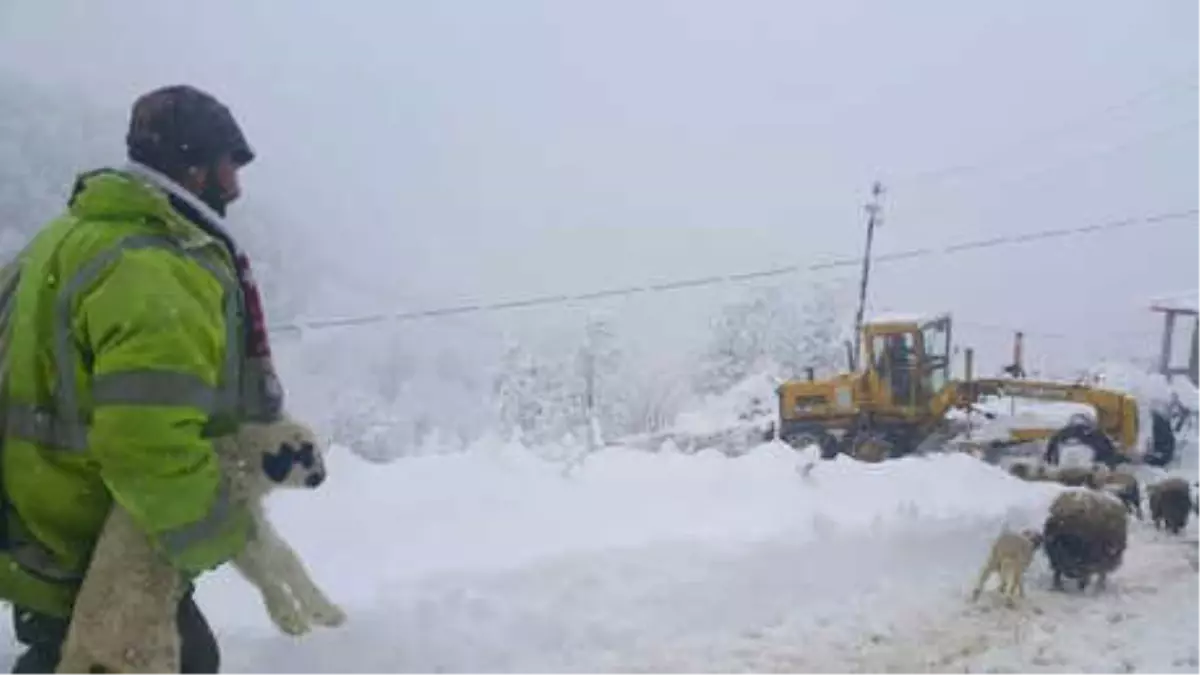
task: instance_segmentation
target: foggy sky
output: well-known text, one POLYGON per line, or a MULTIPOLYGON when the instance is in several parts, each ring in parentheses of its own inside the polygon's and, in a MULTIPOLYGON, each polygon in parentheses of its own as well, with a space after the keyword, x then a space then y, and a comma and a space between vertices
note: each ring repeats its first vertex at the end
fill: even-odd
MULTIPOLYGON (((261 158, 244 173, 245 200, 271 212, 279 232, 321 263, 311 279, 315 315, 344 313, 340 296, 349 287, 368 294, 358 304, 388 309, 590 290, 654 280, 749 271, 860 253, 864 234, 862 206, 876 177, 888 184, 876 251, 882 253, 1193 208, 1197 202, 1197 4, 1183 1, 934 2, 793 1, 441 2, 186 2, 6 0, 0 8, 0 70, 46 87, 67 89, 122 115, 135 95, 160 84, 189 81, 224 98, 243 122, 261 158), (979 164, 940 176, 928 172, 979 164)), ((1150 296, 1197 287, 1198 228, 1188 223, 879 266, 873 277, 872 304, 884 308, 954 311, 958 320, 1065 335, 1068 352, 1085 345, 1144 352, 1159 324, 1144 308, 1150 296)), ((716 295, 699 290, 642 301, 661 331, 716 295)), ((1004 350, 1005 332, 964 330, 969 338, 1004 350)), ((107 141, 119 157, 122 127, 107 141)))

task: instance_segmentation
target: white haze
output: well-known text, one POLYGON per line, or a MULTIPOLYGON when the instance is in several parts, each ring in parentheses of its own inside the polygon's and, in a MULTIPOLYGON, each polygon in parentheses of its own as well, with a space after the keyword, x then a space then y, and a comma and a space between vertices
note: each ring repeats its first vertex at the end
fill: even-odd
MULTIPOLYGON (((277 322, 584 292, 653 281, 744 272, 860 254, 864 235, 863 203, 874 178, 887 183, 878 254, 1195 208, 1197 200, 1197 5, 1185 2, 683 2, 223 2, 183 3, 7 0, 0 9, 0 98, 36 90, 47 102, 0 123, 13 135, 41 134, 48 144, 15 152, 39 193, 27 199, 39 219, 53 214, 73 172, 118 159, 130 100, 151 87, 184 80, 213 91, 240 117, 261 158, 244 175, 245 200, 233 208, 268 278, 277 322)), ((1145 228, 881 264, 872 275, 873 308, 955 312, 957 339, 974 344, 988 369, 1007 360, 1012 329, 1028 330, 1027 352, 1032 363, 1061 373, 1106 358, 1145 358, 1157 349, 1158 320, 1145 309, 1151 296, 1197 288, 1198 229, 1194 218, 1145 228)), ((439 421, 455 417, 464 395, 446 379, 486 391, 502 329, 528 343, 578 339, 586 315, 611 315, 643 381, 690 369, 716 307, 746 294, 747 285, 728 285, 549 308, 313 333, 303 354, 343 380, 425 369, 400 399, 426 406, 439 421)), ((817 282, 854 283, 856 269, 772 279, 801 300, 817 282)), ((345 382, 304 377, 298 396, 315 410, 345 382)), ((4 224, 27 233, 37 221, 4 224)))

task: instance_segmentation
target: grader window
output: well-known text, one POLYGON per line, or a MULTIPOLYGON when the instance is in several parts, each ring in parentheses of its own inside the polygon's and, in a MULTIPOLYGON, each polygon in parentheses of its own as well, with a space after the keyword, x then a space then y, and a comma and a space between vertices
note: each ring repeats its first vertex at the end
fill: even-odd
POLYGON ((949 356, 948 352, 949 346, 947 326, 945 322, 935 322, 925 326, 922 332, 925 353, 924 357, 925 363, 924 384, 926 396, 931 396, 942 389, 945 385, 948 377, 949 356))
POLYGON ((914 334, 910 333, 898 333, 889 335, 876 335, 873 344, 876 369, 885 386, 890 390, 893 404, 900 405, 913 405, 914 388, 913 371, 918 364, 914 334))

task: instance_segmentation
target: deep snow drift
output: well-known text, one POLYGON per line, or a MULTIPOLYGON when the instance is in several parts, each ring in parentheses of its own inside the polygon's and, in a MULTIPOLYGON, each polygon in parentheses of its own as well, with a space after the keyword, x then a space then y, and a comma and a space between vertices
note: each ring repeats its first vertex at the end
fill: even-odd
POLYGON ((233 572, 223 571, 204 581, 198 595, 224 642, 229 673, 259 673, 265 669, 329 674, 352 665, 362 673, 586 673, 647 657, 697 641, 713 644, 826 608, 834 611, 895 581, 894 567, 911 567, 966 585, 989 538, 1006 518, 1017 525, 1034 520, 1056 489, 1016 482, 1001 471, 963 456, 900 460, 872 467, 849 461, 821 462, 805 477, 798 471, 811 457, 781 446, 764 446, 737 460, 717 454, 652 454, 612 448, 573 468, 537 458, 525 449, 492 445, 461 454, 414 458, 379 467, 335 448, 329 483, 315 494, 282 494, 272 502, 272 513, 319 579, 348 611, 351 623, 341 631, 320 633, 297 643, 274 633, 258 600, 233 572))
POLYGON ((245 585, 224 572, 200 594, 223 633, 230 668, 306 670, 857 670, 992 667, 1011 670, 1120 669, 1193 670, 1197 649, 1196 574, 1187 555, 1195 546, 1137 527, 1126 567, 1103 597, 1056 596, 1047 590, 1048 573, 1041 557, 1029 577, 1030 608, 1016 614, 996 608, 989 595, 974 609, 964 599, 992 539, 1001 526, 1039 525, 1059 486, 1019 482, 997 468, 960 455, 906 459, 873 466, 846 460, 817 462, 805 477, 812 455, 769 444, 735 460, 710 451, 693 456, 608 449, 569 470, 517 448, 482 444, 468 454, 417 458, 379 467, 339 453, 331 459, 333 474, 323 495, 281 495, 276 516, 317 575, 350 611, 352 624, 295 644, 271 633, 256 598, 240 597, 245 585))
MULTIPOLYGON (((1196 522, 1179 539, 1157 532, 1147 523, 1134 521, 1126 561, 1103 594, 1052 593, 1045 558, 1039 554, 1027 578, 1028 603, 1017 611, 1006 610, 989 593, 975 606, 965 597, 1000 527, 1039 526, 1059 486, 1017 481, 1002 470, 962 455, 942 455, 867 465, 844 459, 825 463, 779 444, 765 444, 736 459, 711 450, 689 455, 669 451, 650 453, 617 447, 585 456, 581 447, 557 446, 534 449, 482 440, 465 454, 430 454, 381 466, 362 463, 343 449, 331 456, 332 479, 319 495, 281 495, 274 503, 281 526, 350 615, 352 624, 295 643, 273 633, 258 602, 230 572, 218 574, 200 595, 222 632, 229 668, 246 670, 351 671, 742 670, 779 671, 1196 671, 1198 650, 1196 522)), ((752 423, 769 387, 755 379, 679 419, 672 431, 701 436, 752 423)), ((1145 405, 1161 405, 1169 393, 1160 378, 1104 364, 1105 384, 1133 392, 1145 405)), ((1080 406, 1021 402, 1018 413, 1039 426, 1063 421, 1080 406)), ((1196 447, 1193 439, 1179 448, 1181 462, 1167 471, 1195 479, 1196 447)), ((1141 478, 1156 481, 1164 471, 1139 466, 1141 478)), ((1195 389, 1182 391, 1186 403, 1195 400, 1195 389)))
POLYGON ((1198 650, 1194 522, 1183 538, 1170 538, 1136 522, 1126 563, 1103 596, 1053 595, 1041 556, 1027 578, 1028 607, 1008 612, 989 593, 974 607, 965 598, 1000 526, 1038 525, 1059 486, 1019 482, 1000 469, 958 454, 866 465, 842 458, 804 469, 813 456, 770 443, 736 459, 705 451, 692 456, 608 448, 573 466, 541 460, 523 448, 483 442, 467 453, 411 458, 380 466, 334 448, 329 482, 317 493, 278 495, 271 512, 318 579, 349 612, 349 624, 296 640, 274 633, 255 593, 230 570, 204 579, 198 595, 223 643, 226 671, 844 670, 1120 670, 1195 671, 1198 650))

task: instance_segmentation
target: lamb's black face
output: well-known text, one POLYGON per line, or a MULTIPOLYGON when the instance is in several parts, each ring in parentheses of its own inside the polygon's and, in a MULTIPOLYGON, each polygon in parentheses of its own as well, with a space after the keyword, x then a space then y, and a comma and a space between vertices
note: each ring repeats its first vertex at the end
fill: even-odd
POLYGON ((276 452, 262 454, 262 468, 265 475, 274 483, 315 488, 322 484, 325 478, 325 471, 321 457, 312 443, 282 443, 276 452))

